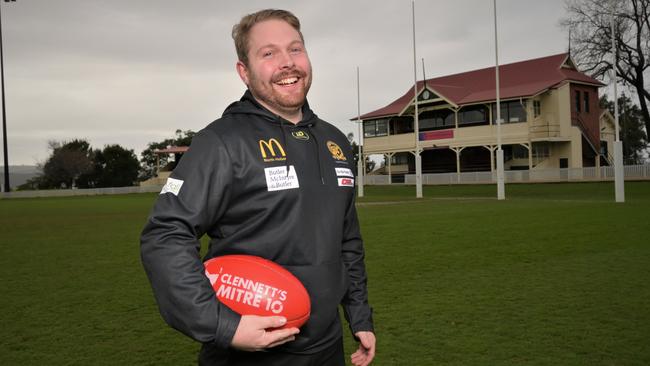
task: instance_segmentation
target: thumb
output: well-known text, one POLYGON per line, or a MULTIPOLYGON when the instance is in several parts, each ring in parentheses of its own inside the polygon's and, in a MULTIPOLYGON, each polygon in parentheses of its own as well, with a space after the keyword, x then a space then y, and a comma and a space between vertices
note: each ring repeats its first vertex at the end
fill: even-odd
POLYGON ((259 322, 260 328, 264 329, 281 327, 285 325, 287 321, 285 317, 277 316, 270 316, 268 317, 260 317, 260 324, 259 322))

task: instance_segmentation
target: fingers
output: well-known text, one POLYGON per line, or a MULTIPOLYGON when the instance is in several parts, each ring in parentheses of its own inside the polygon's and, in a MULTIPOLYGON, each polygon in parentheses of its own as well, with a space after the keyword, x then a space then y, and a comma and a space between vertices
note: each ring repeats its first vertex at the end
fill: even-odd
POLYGON ((288 342, 295 340, 295 336, 293 335, 288 337, 280 339, 274 342, 269 344, 266 348, 272 348, 288 342))
POLYGON ((291 341, 295 340, 295 335, 299 333, 299 328, 293 328, 265 331, 264 338, 265 348, 270 348, 291 341))
POLYGON ((351 360, 352 364, 355 366, 365 366, 369 365, 374 357, 372 357, 363 351, 357 351, 352 355, 351 360))
POLYGON ((359 350, 352 354, 351 359, 352 364, 356 366, 365 366, 369 364, 371 360, 368 356, 365 350, 360 348, 359 350))
POLYGON ((355 334, 360 341, 359 348, 355 353, 351 355, 351 360, 354 366, 366 366, 370 364, 374 358, 375 354, 376 340, 374 333, 366 331, 362 331, 355 334))
POLYGON ((258 316, 260 317, 256 317, 258 322, 257 323, 257 324, 260 328, 261 329, 278 328, 285 325, 286 323, 286 318, 279 316, 274 316, 264 317, 258 316))
POLYGON ((265 317, 248 315, 242 317, 233 337, 231 344, 234 348, 249 351, 257 351, 283 344, 290 341, 295 340, 295 335, 299 333, 299 329, 294 327, 285 329, 274 329, 282 326, 286 324, 286 318, 274 316, 272 317, 265 317))

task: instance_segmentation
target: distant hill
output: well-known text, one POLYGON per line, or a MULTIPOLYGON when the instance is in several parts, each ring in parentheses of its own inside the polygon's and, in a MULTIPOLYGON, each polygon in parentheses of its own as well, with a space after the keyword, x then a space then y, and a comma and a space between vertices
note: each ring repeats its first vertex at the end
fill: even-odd
MULTIPOLYGON (((40 174, 41 172, 37 166, 22 165, 14 166, 9 165, 9 176, 11 188, 13 189, 24 183, 28 180, 40 174)), ((0 166, 0 186, 4 185, 4 166, 0 166)))

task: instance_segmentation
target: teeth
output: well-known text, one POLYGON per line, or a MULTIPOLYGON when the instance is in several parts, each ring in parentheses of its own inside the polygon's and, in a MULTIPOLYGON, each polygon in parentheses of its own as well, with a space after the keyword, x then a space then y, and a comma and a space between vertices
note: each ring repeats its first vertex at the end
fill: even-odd
POLYGON ((283 79, 278 81, 277 84, 284 85, 288 85, 296 83, 298 80, 298 78, 296 77, 291 77, 293 78, 289 78, 283 79))

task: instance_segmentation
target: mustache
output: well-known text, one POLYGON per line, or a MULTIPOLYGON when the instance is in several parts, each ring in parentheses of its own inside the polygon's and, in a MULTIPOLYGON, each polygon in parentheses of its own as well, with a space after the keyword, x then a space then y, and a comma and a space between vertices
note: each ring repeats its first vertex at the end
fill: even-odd
POLYGON ((284 79, 292 77, 305 78, 307 74, 306 73, 305 71, 298 69, 293 69, 295 70, 285 71, 281 72, 273 77, 272 82, 277 82, 284 79))

